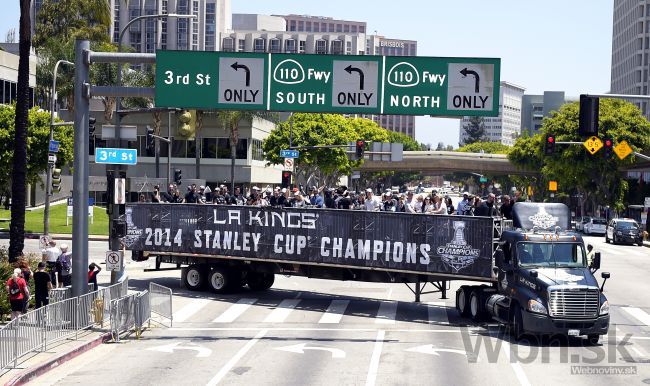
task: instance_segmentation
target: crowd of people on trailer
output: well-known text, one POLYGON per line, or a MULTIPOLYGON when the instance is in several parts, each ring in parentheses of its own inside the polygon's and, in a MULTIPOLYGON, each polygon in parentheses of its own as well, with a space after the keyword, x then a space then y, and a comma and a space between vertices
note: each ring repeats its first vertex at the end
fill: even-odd
POLYGON ((362 193, 350 191, 345 185, 335 188, 328 188, 312 186, 306 191, 297 187, 291 188, 269 187, 264 189, 254 186, 245 194, 240 187, 235 187, 233 194, 225 184, 212 189, 204 186, 188 185, 186 194, 182 194, 176 184, 170 183, 165 191, 161 191, 159 186, 154 186, 154 192, 148 196, 142 192, 139 197, 139 202, 212 204, 223 205, 243 205, 265 207, 319 208, 432 214, 482 216, 497 216, 511 219, 512 206, 518 201, 522 200, 520 191, 516 191, 513 198, 507 195, 500 196, 499 201, 492 192, 483 198, 464 192, 461 201, 455 206, 450 196, 439 195, 435 192, 427 193, 408 190, 402 193, 389 189, 379 193, 369 188, 362 193))

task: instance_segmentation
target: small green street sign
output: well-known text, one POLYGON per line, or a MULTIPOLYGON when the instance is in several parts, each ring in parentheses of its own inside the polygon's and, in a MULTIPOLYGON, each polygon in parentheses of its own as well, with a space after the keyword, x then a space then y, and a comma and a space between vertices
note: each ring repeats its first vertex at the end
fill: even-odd
POLYGON ((391 57, 387 56, 282 54, 182 51, 157 51, 156 106, 181 108, 283 111, 377 114, 453 116, 479 115, 498 116, 500 59, 486 58, 391 57))

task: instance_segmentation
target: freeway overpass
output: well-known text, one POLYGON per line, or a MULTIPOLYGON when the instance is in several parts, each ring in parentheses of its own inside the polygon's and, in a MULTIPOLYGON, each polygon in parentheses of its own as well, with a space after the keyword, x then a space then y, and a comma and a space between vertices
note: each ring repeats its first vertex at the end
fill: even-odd
POLYGON ((415 171, 440 173, 461 172, 484 173, 496 175, 528 175, 537 174, 539 171, 521 169, 517 167, 508 160, 506 155, 498 154, 472 153, 444 151, 403 151, 403 161, 394 162, 365 160, 359 170, 364 172, 393 171, 415 171))

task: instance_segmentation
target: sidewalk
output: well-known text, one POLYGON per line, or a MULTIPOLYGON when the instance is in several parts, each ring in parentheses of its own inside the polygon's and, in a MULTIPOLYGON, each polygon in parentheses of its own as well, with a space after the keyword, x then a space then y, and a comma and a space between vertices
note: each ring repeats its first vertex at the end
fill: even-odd
POLYGON ((18 359, 18 369, 5 369, 0 372, 0 385, 23 385, 61 364, 66 362, 79 355, 86 352, 110 339, 110 333, 103 330, 90 330, 80 331, 78 340, 65 339, 48 346, 47 351, 43 352, 33 352, 18 359))
MULTIPOLYGON (((50 234, 51 237, 56 240, 72 240, 72 234, 50 234)), ((89 235, 88 238, 89 241, 108 241, 108 236, 102 235, 89 235)), ((39 239, 42 234, 38 233, 25 233, 25 239, 39 239)), ((9 239, 9 232, 4 231, 0 231, 0 239, 9 239)))

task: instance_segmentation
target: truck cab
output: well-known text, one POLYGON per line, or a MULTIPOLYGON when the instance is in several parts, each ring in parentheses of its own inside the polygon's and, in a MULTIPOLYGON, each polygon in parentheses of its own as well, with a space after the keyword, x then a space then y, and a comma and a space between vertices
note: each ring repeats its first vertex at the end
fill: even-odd
MULTIPOLYGON (((474 318, 489 317, 509 326, 513 336, 519 340, 524 334, 547 335, 586 336, 590 343, 596 344, 600 336, 607 333, 609 324, 609 304, 603 292, 604 282, 600 288, 594 274, 600 267, 600 255, 595 256, 590 267, 587 262, 587 253, 581 236, 570 230, 570 212, 564 204, 548 204, 516 203, 513 209, 514 229, 503 230, 494 254, 494 265, 493 270, 496 281, 492 287, 467 287, 457 295, 457 305, 460 298, 465 297, 467 306, 459 311, 474 318)), ((602 272, 603 281, 609 278, 609 273, 602 272)))

